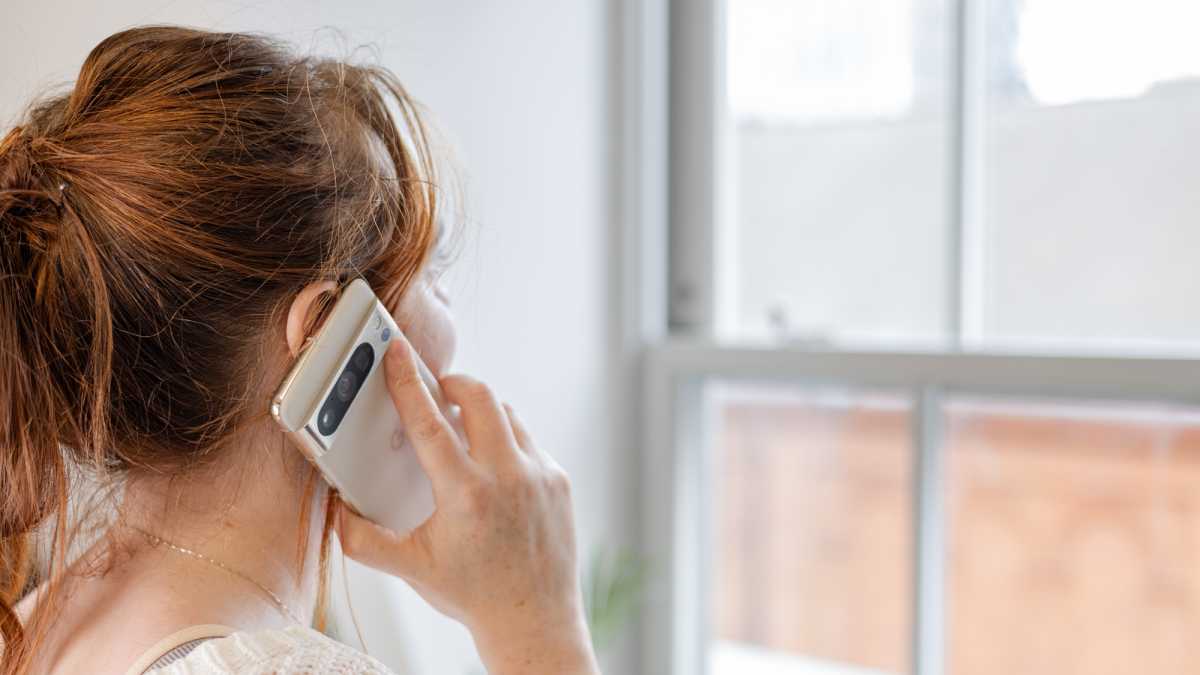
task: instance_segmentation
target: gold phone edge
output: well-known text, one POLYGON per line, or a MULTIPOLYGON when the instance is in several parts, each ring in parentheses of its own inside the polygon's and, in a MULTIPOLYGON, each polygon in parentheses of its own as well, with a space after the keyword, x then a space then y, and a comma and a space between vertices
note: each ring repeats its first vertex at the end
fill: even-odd
MULTIPOLYGON (((299 429, 293 429, 282 418, 282 403, 299 374, 310 353, 310 348, 315 339, 311 338, 306 341, 292 366, 277 390, 269 408, 272 416, 292 443, 299 448, 305 457, 321 476, 323 481, 338 493, 341 500, 358 512, 362 512, 361 506, 348 496, 338 483, 335 477, 325 470, 320 461, 326 450, 320 444, 312 439, 307 420, 299 429)), ((341 299, 341 288, 337 300, 341 299)))

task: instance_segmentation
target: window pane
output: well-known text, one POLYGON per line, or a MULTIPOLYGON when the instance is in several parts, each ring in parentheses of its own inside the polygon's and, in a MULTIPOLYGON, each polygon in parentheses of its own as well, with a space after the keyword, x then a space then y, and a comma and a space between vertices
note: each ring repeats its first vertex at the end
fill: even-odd
POLYGON ((726 6, 728 103, 733 163, 726 190, 733 207, 718 271, 724 304, 718 312, 723 333, 734 336, 924 341, 944 337, 947 257, 947 50, 950 24, 944 0, 729 0, 726 6))
POLYGON ((993 343, 1046 343, 1103 348, 1192 348, 1200 346, 1200 313, 1193 310, 1200 288, 1195 259, 1200 246, 1200 43, 1193 33, 1200 20, 1200 3, 1164 1, 1096 3, 1083 0, 993 0, 990 5, 988 44, 986 183, 986 289, 983 336, 993 343))
POLYGON ((714 573, 712 592, 714 643, 710 651, 712 675, 786 675, 908 673, 912 621, 912 505, 909 406, 906 398, 877 394, 716 383, 707 386, 708 407, 716 420, 714 573))
POLYGON ((1059 675, 1063 673, 1180 675, 1200 672, 1200 509, 1200 412, 1132 405, 957 400, 947 406, 948 625, 949 672, 959 675, 1059 675))

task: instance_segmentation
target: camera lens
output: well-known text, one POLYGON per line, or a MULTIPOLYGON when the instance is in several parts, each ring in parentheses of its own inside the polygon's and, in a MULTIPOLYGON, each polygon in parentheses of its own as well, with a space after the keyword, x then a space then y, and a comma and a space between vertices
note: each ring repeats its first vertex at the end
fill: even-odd
POLYGON ((317 420, 317 429, 323 435, 328 436, 334 433, 340 424, 346 411, 345 407, 338 404, 335 397, 331 396, 322 407, 317 420))
POLYGON ((339 377, 335 385, 335 393, 338 399, 343 402, 349 401, 354 395, 357 389, 358 379, 354 372, 346 370, 339 377))
POLYGON ((374 361, 375 351, 369 343, 362 343, 355 349, 344 368, 336 380, 317 417, 318 432, 328 437, 337 430, 363 383, 369 374, 374 361))
POLYGON ((335 409, 331 408, 327 408, 322 411, 319 421, 319 429, 326 430, 332 431, 336 427, 337 421, 337 413, 335 409))
POLYGON ((351 357, 350 361, 351 367, 358 371, 359 374, 364 377, 370 370, 374 360, 374 351, 369 343, 361 343, 355 350, 351 357))

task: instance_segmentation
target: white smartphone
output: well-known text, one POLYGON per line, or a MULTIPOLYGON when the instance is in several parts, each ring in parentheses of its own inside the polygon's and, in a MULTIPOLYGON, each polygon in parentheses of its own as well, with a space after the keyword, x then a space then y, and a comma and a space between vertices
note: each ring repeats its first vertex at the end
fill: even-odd
MULTIPOLYGON (((347 503, 371 520, 401 534, 416 528, 434 512, 432 488, 402 427, 386 385, 383 362, 390 341, 400 333, 394 319, 363 279, 356 279, 344 285, 327 318, 300 354, 272 400, 271 413, 288 435, 347 503)), ((454 418, 433 375, 418 358, 419 373, 448 420, 454 418)))

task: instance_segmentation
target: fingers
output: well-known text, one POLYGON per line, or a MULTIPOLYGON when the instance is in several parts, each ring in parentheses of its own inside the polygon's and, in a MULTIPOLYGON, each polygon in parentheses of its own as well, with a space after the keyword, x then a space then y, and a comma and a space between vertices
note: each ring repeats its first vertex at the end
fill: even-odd
POLYGON ((424 526, 407 534, 401 535, 368 520, 343 503, 339 507, 335 528, 343 552, 349 557, 367 566, 407 579, 419 578, 428 567, 428 549, 421 545, 424 526))
POLYGON ((526 452, 532 452, 535 446, 532 439, 521 420, 518 417, 515 411, 509 404, 505 403, 503 406, 514 437, 519 447, 526 452))
POLYGON ((478 461, 488 463, 511 461, 516 454, 517 441, 507 415, 495 396, 487 386, 471 377, 463 375, 449 375, 440 380, 442 392, 449 401, 459 406, 470 454, 478 461))
POLYGON ((537 446, 521 419, 513 408, 506 403, 504 408, 514 435, 521 450, 543 467, 561 469, 555 460, 537 446))
POLYGON ((405 338, 401 335, 390 343, 385 360, 385 371, 388 389, 407 435, 415 450, 419 461, 435 487, 454 481, 466 470, 465 455, 451 427, 437 406, 421 377, 415 352, 405 338))

